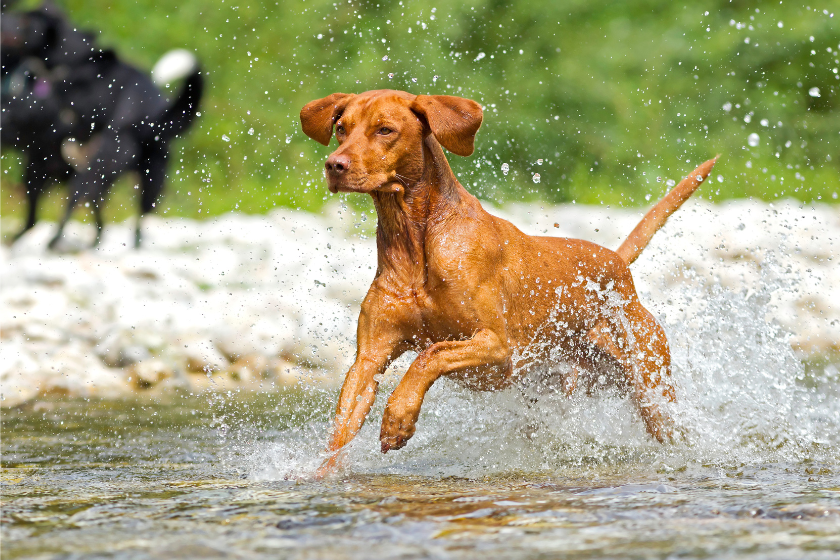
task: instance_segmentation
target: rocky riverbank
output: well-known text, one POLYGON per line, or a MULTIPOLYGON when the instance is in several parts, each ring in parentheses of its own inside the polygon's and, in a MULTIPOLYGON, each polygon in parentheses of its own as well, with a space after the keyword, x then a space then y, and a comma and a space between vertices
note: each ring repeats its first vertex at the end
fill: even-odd
MULTIPOLYGON (((205 221, 151 217, 146 220, 144 249, 131 249, 133 222, 108 226, 100 249, 60 255, 45 251, 53 224, 41 224, 13 247, 0 248, 0 301, 3 307, 0 322, 2 405, 14 406, 44 394, 117 395, 135 391, 200 390, 312 383, 338 383, 354 356, 355 326, 359 305, 375 272, 374 216, 355 212, 335 202, 318 215, 279 209, 264 217, 232 214, 205 221)), ((840 352, 840 206, 735 201, 715 206, 693 200, 674 216, 633 266, 637 287, 654 312, 667 316, 670 306, 685 304, 691 297, 674 304, 672 296, 689 286, 701 290, 721 289, 765 294, 769 300, 767 321, 778 321, 799 353, 806 355, 840 352)), ((615 248, 638 221, 642 211, 571 205, 556 206, 516 205, 490 211, 510 219, 528 233, 580 237, 615 248)), ((70 243, 84 244, 92 235, 92 226, 75 223, 69 229, 70 243)))

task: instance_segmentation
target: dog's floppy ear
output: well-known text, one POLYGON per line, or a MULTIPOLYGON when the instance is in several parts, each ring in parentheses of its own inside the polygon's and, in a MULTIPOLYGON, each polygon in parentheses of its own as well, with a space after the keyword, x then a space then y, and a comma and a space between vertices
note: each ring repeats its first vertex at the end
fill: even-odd
POLYGON ((453 96, 439 95, 418 95, 412 103, 411 110, 423 117, 428 124, 432 133, 441 145, 451 152, 463 156, 470 156, 474 151, 474 142, 475 136, 482 122, 482 108, 477 102, 467 99, 453 96))
POLYGON ((324 145, 328 145, 332 136, 333 126, 335 122, 341 114, 348 103, 355 95, 342 93, 335 93, 324 98, 313 101, 304 106, 300 113, 300 118, 303 130, 306 135, 324 145))

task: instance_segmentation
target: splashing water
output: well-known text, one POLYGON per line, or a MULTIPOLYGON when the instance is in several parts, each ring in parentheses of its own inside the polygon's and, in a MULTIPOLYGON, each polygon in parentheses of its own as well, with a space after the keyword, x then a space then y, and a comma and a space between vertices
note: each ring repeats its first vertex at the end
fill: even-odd
MULTIPOLYGON (((819 461, 837 464, 840 458, 840 376, 834 365, 808 370, 789 345, 789 335, 772 319, 774 292, 792 289, 791 282, 772 265, 765 266, 760 291, 731 292, 717 285, 682 288, 671 292, 667 316, 660 316, 670 340, 673 361, 672 372, 678 401, 668 406, 681 435, 679 443, 661 446, 648 436, 632 400, 612 389, 588 395, 580 388, 567 398, 561 390, 550 390, 532 402, 517 387, 497 393, 474 393, 444 379, 436 383, 426 397, 415 436, 404 449, 382 456, 378 451, 379 425, 387 395, 396 383, 384 383, 367 423, 345 454, 345 472, 437 476, 479 477, 516 471, 537 472, 553 475, 578 474, 589 466, 670 470, 704 466, 819 461)), ((301 427, 280 432, 253 447, 236 450, 237 461, 252 479, 269 480, 307 476, 323 458, 322 451, 327 435, 328 417, 320 417, 301 427)), ((405 357, 395 369, 403 372, 410 360, 405 357)))

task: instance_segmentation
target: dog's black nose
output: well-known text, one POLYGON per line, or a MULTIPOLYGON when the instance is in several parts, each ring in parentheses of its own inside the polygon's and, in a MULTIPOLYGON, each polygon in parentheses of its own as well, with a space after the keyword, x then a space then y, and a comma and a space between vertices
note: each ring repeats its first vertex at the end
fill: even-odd
POLYGON ((334 176, 341 176, 348 171, 350 164, 350 158, 345 155, 340 155, 332 154, 327 160, 325 165, 327 173, 334 176))

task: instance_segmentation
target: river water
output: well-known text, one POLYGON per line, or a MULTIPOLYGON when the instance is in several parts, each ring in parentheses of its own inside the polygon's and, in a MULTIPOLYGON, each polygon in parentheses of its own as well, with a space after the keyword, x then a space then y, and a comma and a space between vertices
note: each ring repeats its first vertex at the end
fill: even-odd
MULTIPOLYGON (((531 404, 517 391, 476 395, 445 380, 435 385, 427 398, 417 434, 405 449, 382 456, 378 451, 378 420, 369 421, 346 455, 342 472, 320 483, 309 476, 320 461, 336 390, 299 388, 262 393, 177 394, 161 398, 103 400, 67 399, 41 400, 3 413, 2 558, 475 558, 478 554, 493 558, 838 558, 840 547, 840 376, 832 361, 800 362, 770 324, 743 317, 727 324, 752 328, 734 334, 710 325, 671 329, 679 402, 672 411, 683 429, 681 442, 663 446, 649 439, 628 400, 617 394, 559 396, 548 394, 531 404)), ((748 298, 711 297, 701 319, 726 304, 730 316, 761 308, 748 298)), ((372 419, 381 416, 384 398, 377 400, 372 419)))
POLYGON ((342 470, 324 482, 311 477, 320 462, 338 389, 313 382, 324 375, 316 370, 294 387, 261 392, 213 391, 191 394, 189 389, 118 399, 43 396, 2 412, 2 558, 475 558, 478 554, 492 558, 840 558, 840 360, 835 356, 803 358, 792 350, 790 333, 775 318, 774 293, 798 288, 766 267, 761 287, 739 291, 717 286, 677 290, 650 306, 665 326, 671 346, 677 402, 669 407, 681 434, 674 444, 661 445, 650 439, 628 397, 606 390, 589 395, 581 388, 570 397, 550 390, 473 393, 443 379, 426 396, 416 435, 404 449, 380 455, 377 435, 385 400, 411 356, 399 361, 387 375, 369 421, 345 453, 342 470))

